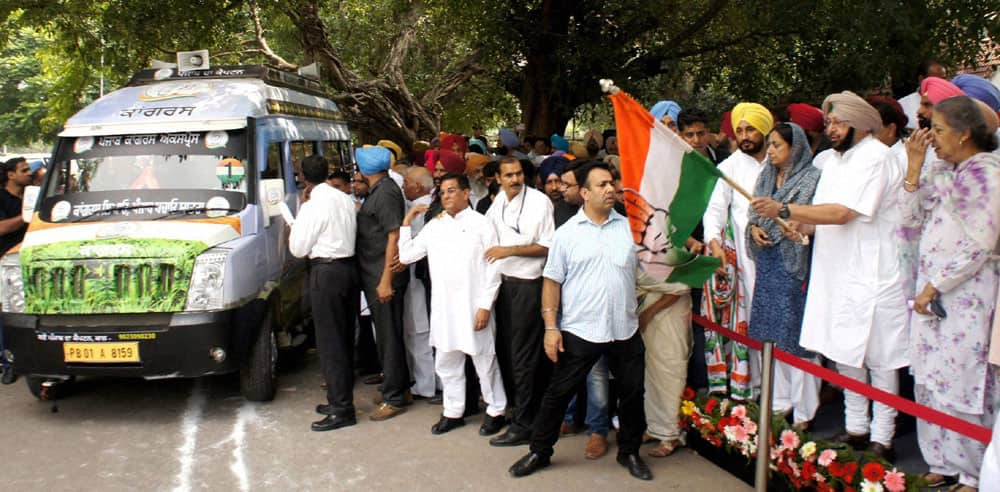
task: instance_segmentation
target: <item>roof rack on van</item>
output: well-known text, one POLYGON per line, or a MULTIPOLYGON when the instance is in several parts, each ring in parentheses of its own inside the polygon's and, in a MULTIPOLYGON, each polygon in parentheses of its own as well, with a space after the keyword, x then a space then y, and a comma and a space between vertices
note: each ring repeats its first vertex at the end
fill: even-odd
POLYGON ((139 71, 129 81, 128 86, 141 86, 169 80, 218 79, 259 79, 270 85, 278 86, 296 90, 313 95, 327 98, 330 96, 323 92, 321 84, 316 81, 291 72, 282 71, 271 67, 260 65, 234 65, 232 66, 218 66, 205 70, 195 70, 180 72, 175 68, 152 68, 139 71))

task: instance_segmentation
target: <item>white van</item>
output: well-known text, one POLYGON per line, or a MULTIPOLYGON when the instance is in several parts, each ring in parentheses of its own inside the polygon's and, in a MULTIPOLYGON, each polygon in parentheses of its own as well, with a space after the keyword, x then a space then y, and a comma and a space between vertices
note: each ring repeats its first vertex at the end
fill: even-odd
POLYGON ((31 220, 23 242, 0 259, 0 294, 6 355, 16 373, 26 375, 30 391, 40 397, 45 380, 61 381, 84 375, 155 378, 188 377, 239 371, 241 391, 250 401, 274 398, 277 351, 305 341, 300 303, 306 263, 288 254, 287 228, 278 206, 282 201, 294 212, 299 202, 296 170, 302 158, 321 153, 335 166, 351 167, 350 133, 335 104, 322 94, 316 81, 261 66, 236 66, 178 73, 174 68, 142 70, 126 86, 89 105, 67 121, 55 147, 45 180, 35 201, 26 198, 26 215, 31 220))

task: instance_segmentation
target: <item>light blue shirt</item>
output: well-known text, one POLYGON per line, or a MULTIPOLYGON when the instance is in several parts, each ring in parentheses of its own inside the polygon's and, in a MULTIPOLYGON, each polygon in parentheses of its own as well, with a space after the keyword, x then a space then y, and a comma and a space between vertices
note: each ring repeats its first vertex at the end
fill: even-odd
POLYGON ((627 219, 613 210, 604 225, 598 225, 588 218, 582 209, 556 231, 549 252, 543 276, 561 284, 561 307, 559 328, 592 343, 602 343, 632 338, 638 328, 635 277, 637 262, 637 251, 627 219))

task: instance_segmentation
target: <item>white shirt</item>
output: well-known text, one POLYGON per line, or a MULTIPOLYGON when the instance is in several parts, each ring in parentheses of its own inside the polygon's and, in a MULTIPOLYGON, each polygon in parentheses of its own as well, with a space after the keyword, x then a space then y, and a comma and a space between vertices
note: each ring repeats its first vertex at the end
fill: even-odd
POLYGON ((413 237, 409 226, 400 227, 399 258, 402 263, 413 263, 426 256, 433 288, 431 293, 430 344, 441 351, 460 351, 470 355, 492 354, 495 350, 495 324, 492 312, 486 329, 474 331, 475 316, 478 309, 491 310, 500 285, 500 275, 496 267, 485 259, 485 251, 497 244, 496 233, 489 219, 468 207, 455 216, 443 213, 425 225, 419 234, 413 237))
POLYGON ((916 91, 898 100, 898 102, 903 110, 908 119, 906 127, 909 129, 913 130, 918 128, 918 121, 917 112, 920 105, 921 97, 919 93, 916 91))
MULTIPOLYGON (((412 264, 409 268, 410 280, 404 296, 404 315, 403 319, 404 329, 416 333, 424 333, 429 331, 430 326, 424 285, 422 281, 416 277, 416 266, 412 264)), ((419 214, 411 221, 410 232, 412 236, 418 236, 424 224, 424 214, 419 214)), ((428 194, 407 202, 407 210, 418 205, 429 205, 432 201, 432 195, 428 194)))
POLYGON ((400 174, 395 171, 390 167, 388 170, 388 175, 397 185, 402 191, 405 178, 400 174))
POLYGON ((289 239, 289 250, 295 257, 322 258, 346 258, 354 255, 356 234, 356 211, 354 201, 351 197, 325 183, 320 183, 312 189, 309 200, 301 205, 298 216, 291 228, 289 239))
MULTIPOLYGON (((543 193, 525 185, 522 189, 512 200, 508 200, 507 194, 503 189, 498 193, 486 214, 496 228, 500 246, 519 246, 535 244, 549 248, 555 231, 552 201, 543 193)), ((510 256, 499 261, 498 267, 501 274, 512 277, 529 280, 541 277, 546 261, 546 257, 510 256)))
POLYGON ((900 251, 895 235, 900 223, 896 198, 902 182, 902 174, 889 148, 870 135, 843 154, 833 153, 826 162, 813 199, 814 204, 840 204, 861 215, 843 225, 816 225, 811 270, 800 343, 804 348, 821 353, 835 362, 877 370, 891 370, 908 365, 908 311, 903 290, 903 273, 898 265, 900 251))
MULTIPOLYGON (((735 192, 729 184, 719 178, 716 184, 703 218, 704 234, 703 242, 707 245, 713 238, 722 244, 726 227, 731 213, 734 227, 734 238, 740 275, 738 285, 744 298, 745 314, 739 318, 748 321, 755 281, 755 264, 748 251, 745 232, 749 221, 750 202, 742 194, 735 192)), ((760 173, 766 164, 739 150, 719 164, 718 169, 749 193, 753 193, 760 173)))

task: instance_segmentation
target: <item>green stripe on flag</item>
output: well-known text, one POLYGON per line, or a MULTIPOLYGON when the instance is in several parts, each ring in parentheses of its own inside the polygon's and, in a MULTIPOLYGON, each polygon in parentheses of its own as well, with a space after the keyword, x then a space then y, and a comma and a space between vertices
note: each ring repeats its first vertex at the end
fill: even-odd
POLYGON ((669 215, 672 228, 671 235, 672 243, 679 246, 683 245, 703 216, 716 183, 721 174, 710 160, 702 154, 696 151, 689 151, 684 154, 682 161, 682 173, 676 193, 669 207, 669 215))
MULTIPOLYGON (((682 247, 703 216, 717 181, 721 176, 715 165, 704 155, 696 151, 688 151, 683 156, 681 178, 674 198, 670 205, 669 213, 671 229, 671 239, 674 244, 682 247)), ((667 280, 684 284, 694 287, 700 287, 722 263, 718 259, 710 256, 698 256, 693 258, 689 255, 690 260, 681 262, 672 272, 667 280)))

